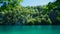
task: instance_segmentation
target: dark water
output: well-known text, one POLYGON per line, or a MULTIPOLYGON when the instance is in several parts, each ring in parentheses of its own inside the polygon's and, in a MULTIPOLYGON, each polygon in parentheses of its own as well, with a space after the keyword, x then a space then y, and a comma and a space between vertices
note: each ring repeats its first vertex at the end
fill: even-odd
POLYGON ((60 34, 60 26, 54 26, 48 25, 50 26, 0 26, 0 34, 60 34))

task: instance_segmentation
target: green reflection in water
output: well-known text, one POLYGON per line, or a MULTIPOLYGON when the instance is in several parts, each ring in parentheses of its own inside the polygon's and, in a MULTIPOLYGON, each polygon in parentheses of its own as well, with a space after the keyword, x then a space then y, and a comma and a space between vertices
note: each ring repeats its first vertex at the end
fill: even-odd
POLYGON ((0 34, 60 34, 60 26, 52 26, 48 25, 50 26, 0 26, 0 34))

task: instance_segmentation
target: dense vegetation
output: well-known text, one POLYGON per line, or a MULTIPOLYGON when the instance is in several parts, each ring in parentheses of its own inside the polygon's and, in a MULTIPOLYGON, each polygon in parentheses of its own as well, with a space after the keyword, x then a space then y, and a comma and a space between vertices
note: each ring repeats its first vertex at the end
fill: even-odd
POLYGON ((18 24, 23 25, 21 24, 26 25, 42 25, 55 24, 60 24, 60 0, 56 0, 55 2, 49 2, 48 5, 42 6, 33 6, 29 7, 31 6, 24 7, 20 5, 20 2, 22 2, 22 0, 0 0, 0 4, 2 4, 2 6, 0 8, 0 24, 10 24, 11 25, 18 24))

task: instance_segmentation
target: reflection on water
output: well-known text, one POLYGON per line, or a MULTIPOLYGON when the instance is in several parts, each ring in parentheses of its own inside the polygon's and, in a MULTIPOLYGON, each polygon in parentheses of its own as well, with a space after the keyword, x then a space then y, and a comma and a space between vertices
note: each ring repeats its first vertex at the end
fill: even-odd
POLYGON ((0 26, 0 33, 3 34, 60 34, 60 26, 54 26, 48 25, 50 26, 0 26))

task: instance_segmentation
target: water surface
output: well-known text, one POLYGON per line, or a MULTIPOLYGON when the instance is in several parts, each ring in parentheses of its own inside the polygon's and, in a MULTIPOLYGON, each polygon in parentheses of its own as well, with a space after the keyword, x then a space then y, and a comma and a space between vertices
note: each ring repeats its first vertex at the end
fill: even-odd
POLYGON ((60 34, 60 26, 50 26, 52 25, 44 26, 46 25, 42 26, 18 26, 14 25, 16 26, 0 26, 0 34, 60 34))

